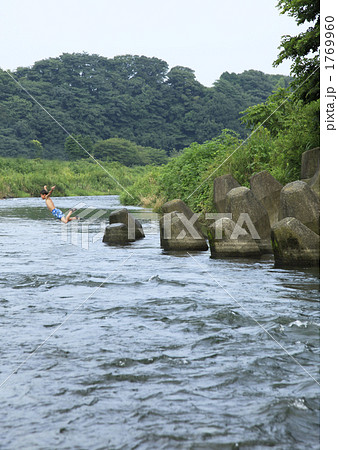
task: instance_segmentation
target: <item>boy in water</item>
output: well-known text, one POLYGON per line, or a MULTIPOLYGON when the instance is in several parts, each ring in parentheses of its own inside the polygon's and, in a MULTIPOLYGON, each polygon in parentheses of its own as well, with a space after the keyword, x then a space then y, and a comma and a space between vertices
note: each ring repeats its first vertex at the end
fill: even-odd
POLYGON ((65 217, 63 213, 60 209, 56 208, 51 198, 50 197, 55 188, 55 186, 54 185, 48 193, 47 186, 44 186, 44 189, 41 190, 40 195, 43 200, 45 200, 47 208, 52 212, 53 216, 60 220, 64 223, 68 223, 70 221, 78 219, 78 217, 70 217, 71 215, 75 210, 76 209, 71 209, 65 217))

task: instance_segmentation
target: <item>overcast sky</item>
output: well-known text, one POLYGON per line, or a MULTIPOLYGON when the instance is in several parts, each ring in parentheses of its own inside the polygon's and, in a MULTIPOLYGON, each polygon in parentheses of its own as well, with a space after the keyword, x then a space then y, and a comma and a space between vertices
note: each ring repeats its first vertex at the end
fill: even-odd
POLYGON ((298 34, 301 30, 295 23, 294 19, 280 14, 276 7, 277 0, 140 0, 9 0, 2 3, 0 22, 0 38, 2 43, 0 53, 0 68, 13 70, 19 66, 28 66, 39 60, 57 56, 64 52, 83 52, 94 53, 107 57, 128 54, 154 56, 164 60, 172 67, 178 65, 189 67, 194 70, 197 78, 203 85, 210 86, 225 71, 240 73, 245 70, 254 69, 269 73, 289 74, 290 63, 284 63, 274 70, 272 63, 277 56, 282 34, 298 34))

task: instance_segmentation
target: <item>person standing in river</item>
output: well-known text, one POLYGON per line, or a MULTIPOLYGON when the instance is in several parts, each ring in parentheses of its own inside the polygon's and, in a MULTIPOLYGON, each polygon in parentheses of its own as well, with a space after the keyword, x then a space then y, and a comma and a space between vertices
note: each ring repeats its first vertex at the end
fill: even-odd
POLYGON ((41 190, 40 195, 43 200, 45 200, 47 208, 50 210, 54 217, 60 220, 64 223, 68 223, 70 221, 78 219, 78 217, 71 217, 70 218, 71 214, 76 210, 71 208, 65 217, 64 214, 60 209, 56 208, 53 201, 50 197, 56 186, 52 186, 49 192, 48 191, 47 187, 45 184, 44 189, 41 190))

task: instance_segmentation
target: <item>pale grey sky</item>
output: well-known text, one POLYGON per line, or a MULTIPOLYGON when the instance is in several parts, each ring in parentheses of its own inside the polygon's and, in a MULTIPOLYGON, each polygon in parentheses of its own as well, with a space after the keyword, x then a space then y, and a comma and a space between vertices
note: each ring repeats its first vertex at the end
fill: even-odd
POLYGON ((156 0, 11 0, 2 2, 0 22, 0 37, 2 44, 0 52, 0 68, 13 70, 19 66, 28 66, 39 60, 57 56, 64 52, 83 52, 94 53, 107 57, 128 54, 143 55, 163 59, 172 67, 178 65, 189 67, 194 70, 197 78, 203 85, 210 86, 225 71, 238 73, 250 69, 254 69, 269 73, 289 74, 290 63, 286 62, 274 69, 271 64, 277 56, 282 34, 298 34, 301 30, 292 18, 280 14, 276 7, 277 0, 172 0, 168 1, 156 0))

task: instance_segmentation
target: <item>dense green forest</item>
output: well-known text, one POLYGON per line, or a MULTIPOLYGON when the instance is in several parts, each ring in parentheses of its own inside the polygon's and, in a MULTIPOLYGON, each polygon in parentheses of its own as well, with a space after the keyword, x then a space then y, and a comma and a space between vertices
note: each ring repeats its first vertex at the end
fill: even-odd
MULTIPOLYGON (((164 150, 168 155, 181 150, 193 142, 201 143, 216 136, 225 128, 233 129, 243 138, 247 133, 239 119, 241 111, 253 105, 265 101, 270 94, 279 87, 287 87, 292 78, 279 75, 267 75, 257 70, 249 70, 239 74, 224 72, 212 87, 206 87, 197 81, 192 69, 179 66, 169 69, 166 62, 157 58, 127 55, 111 59, 96 55, 64 53, 60 56, 36 62, 32 67, 21 67, 11 74, 0 69, 0 156, 74 159, 74 151, 66 140, 68 135, 46 112, 50 113, 70 134, 74 134, 85 148, 94 149, 96 158, 117 160, 102 142, 112 138, 128 140, 148 150, 141 151, 132 164, 165 163, 158 149, 164 150), (45 107, 45 112, 33 99, 45 107), (14 79, 27 91, 25 92, 14 79)), ((76 157, 87 157, 83 149, 76 157)), ((119 160, 129 166, 130 160, 119 160)))

